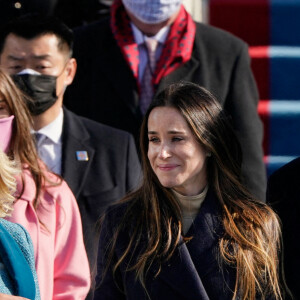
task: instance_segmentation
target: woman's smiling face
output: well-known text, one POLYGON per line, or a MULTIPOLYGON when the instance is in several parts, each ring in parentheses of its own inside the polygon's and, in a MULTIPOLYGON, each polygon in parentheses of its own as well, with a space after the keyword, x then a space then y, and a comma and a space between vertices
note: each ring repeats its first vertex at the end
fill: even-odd
POLYGON ((206 174, 206 150, 197 141, 187 123, 178 110, 172 107, 156 107, 150 113, 148 121, 148 137, 149 141, 148 156, 152 169, 158 178, 161 184, 165 187, 171 188, 183 195, 196 195, 200 193, 207 183, 206 174))

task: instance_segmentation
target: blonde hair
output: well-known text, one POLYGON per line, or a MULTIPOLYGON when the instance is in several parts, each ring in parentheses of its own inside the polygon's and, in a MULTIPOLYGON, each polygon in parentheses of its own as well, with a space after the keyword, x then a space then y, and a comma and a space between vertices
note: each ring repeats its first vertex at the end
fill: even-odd
POLYGON ((14 161, 10 160, 9 159, 4 152, 0 148, 0 217, 2 218, 10 215, 13 208, 13 203, 15 199, 13 195, 16 190, 16 182, 15 175, 19 172, 14 161))

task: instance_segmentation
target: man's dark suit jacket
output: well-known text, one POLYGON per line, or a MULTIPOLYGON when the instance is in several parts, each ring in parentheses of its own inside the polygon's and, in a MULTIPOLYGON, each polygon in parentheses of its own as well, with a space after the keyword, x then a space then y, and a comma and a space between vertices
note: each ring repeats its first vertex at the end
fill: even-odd
POLYGON ((295 299, 300 299, 300 279, 299 275, 300 265, 300 158, 297 158, 273 173, 268 180, 267 197, 267 201, 274 209, 278 214, 282 222, 283 246, 283 258, 284 268, 287 285, 294 295, 295 299))
POLYGON ((139 183, 141 176, 140 165, 133 138, 130 134, 87 119, 76 115, 64 108, 64 117, 62 141, 62 176, 66 181, 77 199, 82 219, 84 240, 92 271, 96 263, 96 257, 99 235, 96 231, 96 224, 100 216, 109 205, 125 196, 125 193, 135 188, 139 183), (76 151, 86 151, 88 156, 88 161, 77 160, 76 151))
MULTIPOLYGON (((132 271, 128 271, 128 259, 119 266, 114 277, 110 267, 106 273, 104 271, 107 266, 106 256, 108 256, 107 249, 115 228, 119 223, 122 218, 126 206, 123 204, 109 209, 102 227, 100 237, 97 265, 98 273, 96 279, 96 290, 94 296, 94 300, 103 300, 110 299, 119 300, 124 299, 131 300, 158 299, 187 300, 195 299, 208 300, 227 300, 232 299, 236 275, 236 270, 221 263, 219 251, 219 239, 223 232, 223 227, 220 221, 221 212, 220 205, 214 193, 209 190, 198 214, 186 236, 191 236, 193 237, 189 242, 181 244, 177 249, 170 260, 163 264, 159 275, 156 277, 157 268, 153 264, 146 278, 146 285, 150 298, 147 297, 142 286, 135 278, 135 273, 132 271), (121 289, 125 290, 125 295, 119 290, 121 289)), ((112 261, 113 264, 119 259, 129 242, 131 226, 135 227, 133 219, 133 224, 125 224, 128 226, 121 232, 117 241, 112 261)), ((137 249, 138 253, 143 246, 137 249)))
MULTIPOLYGON (((243 164, 243 172, 247 186, 260 199, 265 200, 266 176, 263 162, 262 141, 262 125, 257 112, 258 95, 256 85, 251 71, 247 45, 239 39, 224 31, 202 24, 197 24, 196 33, 192 56, 190 60, 161 80, 157 93, 169 84, 181 80, 194 82, 205 87, 217 96, 221 104, 232 117, 233 124, 242 147, 244 157, 243 164)), ((75 42, 74 55, 78 62, 78 71, 74 81, 65 94, 65 105, 74 112, 105 124, 131 132, 137 139, 142 118, 139 106, 139 100, 137 83, 114 38, 107 19, 75 30, 75 42)))

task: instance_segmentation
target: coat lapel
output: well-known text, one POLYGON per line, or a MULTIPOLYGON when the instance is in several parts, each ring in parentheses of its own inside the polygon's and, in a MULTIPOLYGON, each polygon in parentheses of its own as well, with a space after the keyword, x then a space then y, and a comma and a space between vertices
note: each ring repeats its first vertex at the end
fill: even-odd
POLYGON ((74 194, 77 199, 80 192, 85 181, 86 176, 90 167, 93 162, 94 155, 95 149, 89 144, 89 134, 81 123, 79 118, 68 110, 64 108, 63 138, 62 166, 62 175, 70 187, 74 194), (79 151, 81 151, 81 158, 77 156, 80 155, 79 151))
POLYGON ((162 90, 166 88, 169 84, 173 83, 178 82, 184 78, 185 81, 189 81, 194 82, 193 76, 200 64, 199 60, 194 56, 192 55, 191 59, 168 75, 162 78, 157 88, 155 95, 159 94, 162 90))
POLYGON ((182 242, 182 245, 178 249, 171 259, 169 263, 163 267, 159 275, 159 278, 164 281, 176 291, 176 294, 181 295, 180 298, 183 299, 194 299, 209 300, 209 298, 202 283, 189 252, 186 244, 182 242))
POLYGON ((203 203, 199 213, 193 223, 186 236, 193 237, 187 244, 188 251, 191 256, 198 273, 200 277, 204 277, 213 264, 218 261, 219 253, 219 246, 218 248, 219 239, 223 232, 221 220, 219 218, 220 214, 221 215, 219 206, 213 192, 209 190, 205 200, 203 203))
POLYGON ((186 299, 188 294, 188 299, 209 299, 208 295, 201 278, 205 276, 207 271, 211 268, 211 265, 216 263, 217 259, 216 258, 218 247, 218 238, 221 233, 221 228, 217 213, 219 209, 213 193, 209 191, 201 209, 187 235, 193 237, 189 242, 183 243, 178 247, 178 251, 172 258, 168 264, 163 267, 159 277, 160 278, 168 283, 177 293, 182 295, 182 299, 186 299))

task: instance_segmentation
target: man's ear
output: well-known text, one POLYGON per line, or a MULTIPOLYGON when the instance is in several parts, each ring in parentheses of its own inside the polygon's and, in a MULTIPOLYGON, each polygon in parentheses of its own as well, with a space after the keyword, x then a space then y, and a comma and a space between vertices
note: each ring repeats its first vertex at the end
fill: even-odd
POLYGON ((70 85, 72 82, 75 76, 77 68, 77 63, 75 58, 70 58, 66 65, 65 71, 66 73, 65 81, 65 85, 70 85))

